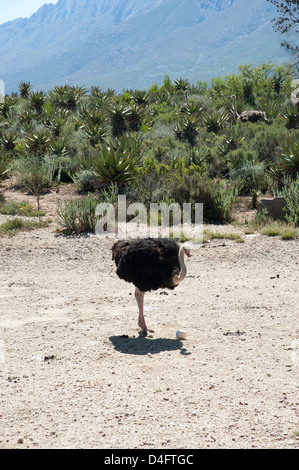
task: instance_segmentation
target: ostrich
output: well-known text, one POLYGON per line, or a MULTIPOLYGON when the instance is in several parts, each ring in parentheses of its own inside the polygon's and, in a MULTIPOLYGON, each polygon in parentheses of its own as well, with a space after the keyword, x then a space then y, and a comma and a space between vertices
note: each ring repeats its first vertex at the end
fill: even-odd
POLYGON ((191 256, 190 252, 191 248, 187 243, 180 246, 173 240, 166 238, 143 238, 145 239, 123 240, 115 241, 112 247, 112 260, 114 260, 117 267, 116 272, 120 278, 135 285, 135 296, 139 311, 139 315, 138 324, 141 329, 140 336, 146 336, 154 331, 147 329, 143 311, 143 301, 145 292, 162 288, 174 289, 185 277, 187 272, 186 266, 184 260, 184 255, 191 256))
POLYGON ((267 121, 266 115, 265 112, 257 110, 251 110, 245 111, 239 115, 237 111, 236 99, 236 95, 233 95, 229 97, 234 100, 233 101, 234 108, 233 110, 235 123, 238 119, 242 122, 247 122, 249 121, 254 123, 258 121, 267 121))

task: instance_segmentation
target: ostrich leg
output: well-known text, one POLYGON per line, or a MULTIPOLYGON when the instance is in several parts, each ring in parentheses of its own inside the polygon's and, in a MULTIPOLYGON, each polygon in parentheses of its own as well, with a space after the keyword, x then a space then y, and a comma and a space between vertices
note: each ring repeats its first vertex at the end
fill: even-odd
POLYGON ((138 325, 142 330, 139 335, 146 337, 148 334, 148 332, 153 332, 152 330, 148 330, 146 324, 143 312, 143 305, 144 295, 145 293, 141 291, 136 287, 135 288, 135 296, 137 303, 139 311, 138 325))

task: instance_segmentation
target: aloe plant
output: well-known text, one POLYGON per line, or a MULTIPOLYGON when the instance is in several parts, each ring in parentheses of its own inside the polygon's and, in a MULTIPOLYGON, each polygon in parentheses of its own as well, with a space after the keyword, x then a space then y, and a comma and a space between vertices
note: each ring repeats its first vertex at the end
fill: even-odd
POLYGON ((128 128, 130 131, 137 132, 140 130, 144 116, 144 106, 135 103, 131 105, 130 105, 128 109, 127 121, 128 123, 128 128))
POLYGON ((287 106, 286 104, 283 114, 284 117, 287 121, 285 126, 289 129, 298 129, 299 127, 299 108, 298 104, 296 105, 288 104, 287 106))
POLYGON ((5 98, 3 103, 0 103, 0 116, 2 116, 7 119, 9 119, 10 118, 15 105, 17 101, 17 98, 14 96, 5 95, 5 98))
POLYGON ((51 107, 49 107, 49 111, 48 109, 44 114, 44 123, 46 126, 51 132, 54 137, 59 137, 62 131, 68 120, 69 115, 69 111, 66 109, 60 109, 56 112, 53 111, 51 107))
POLYGON ((175 134, 178 140, 187 141, 191 146, 195 146, 196 138, 198 134, 199 126, 199 121, 197 117, 195 116, 191 116, 187 114, 188 115, 183 115, 183 117, 180 122, 175 128, 175 134))
POLYGON ((299 137, 298 133, 294 133, 294 134, 286 137, 281 141, 280 145, 277 150, 277 155, 278 159, 276 167, 277 170, 284 175, 288 175, 292 178, 296 178, 299 171, 299 137))
POLYGON ((51 152, 56 156, 65 156, 68 154, 67 147, 67 142, 66 138, 59 138, 57 139, 52 141, 50 145, 51 152))
POLYGON ((82 127, 82 129, 89 142, 92 147, 95 147, 96 145, 104 142, 108 134, 106 126, 101 126, 97 124, 93 124, 92 122, 86 122, 82 127))
POLYGON ((117 182, 125 184, 132 180, 135 175, 135 168, 138 163, 140 156, 139 158, 138 148, 133 148, 128 145, 126 146, 118 140, 116 141, 110 141, 108 145, 101 145, 96 149, 94 157, 92 161, 93 168, 93 172, 97 179, 103 182, 117 182))
POLYGON ((18 87, 20 92, 21 98, 26 99, 28 99, 32 88, 30 82, 27 82, 21 81, 18 87))
POLYGON ((149 96, 147 92, 145 91, 137 90, 135 90, 131 97, 136 104, 141 105, 145 106, 148 105, 149 101, 149 96))
POLYGON ((193 116, 199 118, 202 114, 204 112, 204 108, 203 108, 201 103, 191 103, 189 102, 187 103, 181 107, 181 112, 190 116, 193 116))
POLYGON ((44 131, 37 131, 30 134, 29 133, 26 137, 25 145, 29 152, 34 154, 39 153, 41 154, 46 152, 48 149, 50 145, 51 141, 50 137, 48 133, 44 131))
POLYGON ((37 92, 39 91, 35 92, 31 92, 29 96, 29 101, 32 109, 34 109, 37 114, 40 115, 41 115, 46 99, 46 96, 43 91, 37 92))
POLYGON ((49 93, 49 97, 51 102, 55 107, 60 108, 67 109, 71 111, 75 111, 79 102, 80 98, 85 95, 87 91, 84 87, 64 85, 65 86, 55 86, 51 92, 49 93))
POLYGON ((229 151, 234 150, 238 147, 245 137, 242 128, 240 124, 236 125, 234 125, 227 128, 224 135, 224 140, 223 142, 218 144, 217 147, 220 152, 221 155, 225 156, 229 151))
POLYGON ((7 132, 2 133, 0 140, 1 140, 4 150, 8 151, 6 152, 10 152, 14 151, 17 141, 16 137, 14 133, 9 131, 5 131, 7 132))
POLYGON ((121 105, 123 104, 118 104, 114 106, 113 106, 110 111, 110 116, 112 127, 112 136, 114 137, 118 137, 125 133, 127 129, 127 123, 126 121, 130 113, 130 111, 128 107, 121 105))
POLYGON ((224 129, 227 124, 228 120, 228 116, 226 112, 221 110, 219 111, 212 111, 209 113, 205 114, 204 118, 203 119, 204 126, 208 132, 212 132, 217 133, 224 129))
POLYGON ((181 91, 185 93, 186 100, 188 103, 188 93, 190 89, 190 81, 189 83, 188 79, 180 78, 175 80, 174 81, 174 88, 176 92, 179 91, 181 91))

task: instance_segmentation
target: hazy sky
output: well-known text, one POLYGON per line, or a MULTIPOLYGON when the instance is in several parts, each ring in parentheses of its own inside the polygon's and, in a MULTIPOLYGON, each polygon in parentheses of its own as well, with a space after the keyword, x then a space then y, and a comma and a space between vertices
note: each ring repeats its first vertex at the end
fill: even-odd
POLYGON ((29 17, 39 9, 43 4, 48 3, 56 4, 59 0, 0 0, 0 24, 20 17, 29 17))

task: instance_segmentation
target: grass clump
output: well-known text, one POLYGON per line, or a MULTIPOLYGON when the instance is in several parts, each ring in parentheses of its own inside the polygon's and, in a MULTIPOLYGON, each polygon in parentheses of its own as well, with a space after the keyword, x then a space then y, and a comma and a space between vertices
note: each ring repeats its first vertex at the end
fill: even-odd
POLYGON ((203 239, 204 243, 212 239, 228 239, 233 240, 239 243, 245 242, 244 241, 244 240, 241 236, 241 235, 235 233, 231 233, 223 234, 225 233, 214 232, 210 230, 206 229, 205 231, 204 229, 203 239))
POLYGON ((272 237, 276 236, 280 236, 282 240, 289 240, 297 238, 299 235, 299 229, 294 227, 288 226, 287 224, 275 221, 266 225, 258 231, 263 235, 266 235, 272 237))
POLYGON ((33 221, 24 221, 23 219, 17 218, 13 218, 15 219, 10 219, 0 225, 0 236, 5 234, 8 235, 12 236, 16 235, 17 232, 20 231, 32 230, 45 227, 50 223, 50 220, 44 221, 35 222, 33 221))
POLYGON ((275 220, 268 218, 264 213, 258 213, 255 219, 251 221, 250 226, 246 229, 246 233, 253 233, 253 231, 257 231, 261 234, 267 236, 273 237, 278 236, 283 240, 291 240, 295 239, 299 237, 299 228, 295 227, 295 225, 291 225, 279 220, 275 220))
POLYGON ((45 215, 45 212, 43 211, 34 210, 32 205, 25 201, 19 202, 14 202, 8 203, 3 201, 3 203, 2 204, 0 200, 0 213, 6 215, 16 215, 30 217, 40 217, 45 215))

